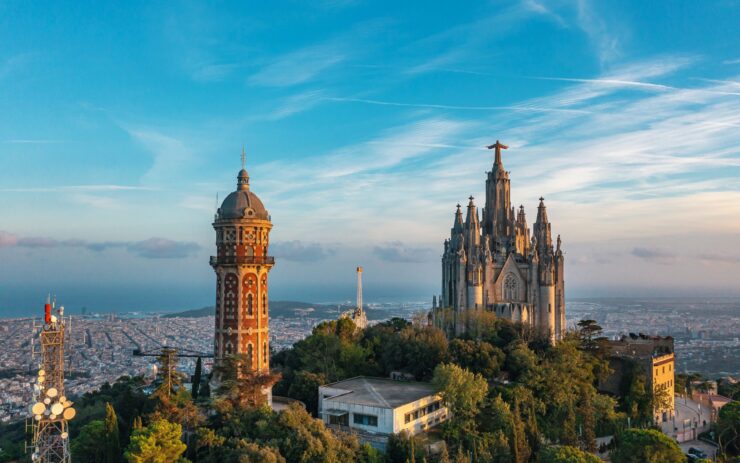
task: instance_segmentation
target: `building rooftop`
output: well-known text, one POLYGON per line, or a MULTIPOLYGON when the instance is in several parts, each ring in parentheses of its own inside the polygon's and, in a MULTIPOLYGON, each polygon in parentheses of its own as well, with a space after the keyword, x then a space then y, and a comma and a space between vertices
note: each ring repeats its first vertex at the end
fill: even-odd
POLYGON ((383 378, 365 377, 356 377, 350 379, 328 384, 321 387, 345 391, 323 400, 327 403, 337 402, 358 404, 392 409, 421 399, 436 393, 430 383, 400 381, 383 378))

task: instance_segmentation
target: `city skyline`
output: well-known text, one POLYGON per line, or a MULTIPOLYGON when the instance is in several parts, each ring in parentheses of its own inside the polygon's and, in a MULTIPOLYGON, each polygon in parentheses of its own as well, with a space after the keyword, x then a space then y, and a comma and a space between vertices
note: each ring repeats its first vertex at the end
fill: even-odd
POLYGON ((508 145, 503 162, 512 175, 512 200, 534 218, 539 196, 544 196, 567 253, 566 296, 739 296, 734 278, 740 267, 740 57, 730 44, 740 42, 739 8, 731 2, 657 4, 575 1, 550 2, 522 1, 495 2, 469 9, 390 4, 384 9, 354 1, 323 2, 310 6, 286 2, 284 15, 275 15, 273 6, 213 10, 198 4, 105 6, 94 4, 17 3, 1 5, 0 40, 7 44, 0 57, 0 317, 11 309, 35 307, 48 291, 56 292, 69 306, 121 310, 189 308, 213 304, 213 276, 207 257, 215 253, 212 223, 217 204, 233 189, 244 145, 252 188, 265 202, 274 223, 271 249, 278 261, 271 275, 271 298, 320 301, 353 299, 356 265, 365 268, 365 300, 416 298, 440 293, 440 248, 452 224, 455 203, 483 197, 483 181, 494 160, 485 147, 498 139, 508 145))

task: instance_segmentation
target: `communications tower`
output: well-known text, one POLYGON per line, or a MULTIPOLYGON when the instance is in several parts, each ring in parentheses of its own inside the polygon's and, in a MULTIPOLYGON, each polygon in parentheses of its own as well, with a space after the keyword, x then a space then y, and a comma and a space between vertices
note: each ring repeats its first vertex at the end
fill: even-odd
POLYGON ((58 311, 48 298, 44 310, 44 322, 40 334, 40 355, 41 359, 36 382, 33 386, 33 404, 29 407, 33 420, 33 448, 32 461, 39 463, 70 463, 68 423, 76 414, 71 402, 66 398, 64 390, 64 350, 65 336, 64 307, 60 306, 58 311), (52 311, 57 312, 58 316, 53 314, 52 311))
POLYGON ((365 329, 367 326, 367 318, 363 308, 362 274, 363 270, 361 266, 358 266, 356 270, 357 272, 357 286, 356 307, 352 316, 354 322, 358 329, 365 329))

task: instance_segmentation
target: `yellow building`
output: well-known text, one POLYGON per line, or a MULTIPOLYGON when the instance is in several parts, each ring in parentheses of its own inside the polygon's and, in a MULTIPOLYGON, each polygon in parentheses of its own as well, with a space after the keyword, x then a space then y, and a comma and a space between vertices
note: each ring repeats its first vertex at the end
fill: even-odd
POLYGON ((672 337, 649 336, 641 334, 631 334, 618 340, 608 342, 610 353, 609 363, 612 373, 607 380, 601 383, 599 389, 616 395, 621 394, 620 387, 624 375, 628 372, 630 364, 636 364, 643 368, 646 376, 646 387, 651 388, 656 399, 656 406, 654 410, 654 418, 656 423, 662 423, 673 419, 675 412, 675 396, 674 392, 675 374, 675 365, 674 342, 672 337))
POLYGON ((654 411, 655 420, 659 423, 668 421, 673 418, 675 411, 675 396, 674 392, 675 370, 675 354, 672 352, 663 355, 651 356, 651 374, 648 376, 650 385, 657 400, 657 407, 654 411))

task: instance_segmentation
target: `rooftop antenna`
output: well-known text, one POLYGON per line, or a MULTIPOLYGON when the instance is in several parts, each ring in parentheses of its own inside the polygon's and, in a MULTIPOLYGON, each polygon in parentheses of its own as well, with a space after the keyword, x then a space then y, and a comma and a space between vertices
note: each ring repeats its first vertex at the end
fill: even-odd
POLYGON ((245 147, 243 144, 241 156, 242 169, 245 169, 246 163, 246 156, 245 147))

